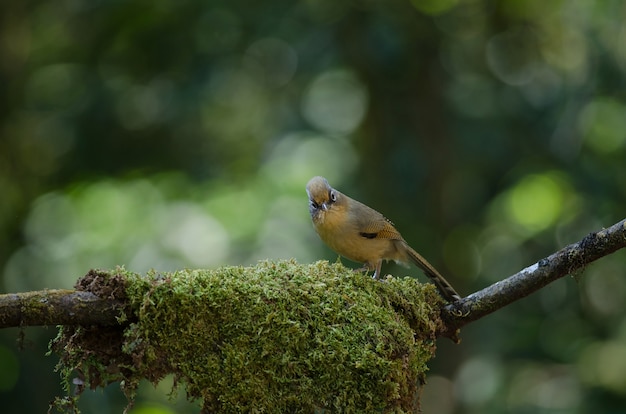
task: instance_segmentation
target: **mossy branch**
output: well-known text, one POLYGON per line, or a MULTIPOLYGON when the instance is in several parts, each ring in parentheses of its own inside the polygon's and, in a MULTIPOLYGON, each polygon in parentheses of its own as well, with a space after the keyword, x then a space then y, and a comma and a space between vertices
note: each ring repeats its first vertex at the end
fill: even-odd
MULTIPOLYGON (((123 296, 129 305, 124 311, 129 323, 120 327, 84 326, 63 326, 50 348, 61 356, 59 366, 67 389, 78 380, 81 389, 102 387, 112 382, 120 383, 131 403, 139 382, 147 379, 156 385, 165 375, 173 375, 176 385, 184 385, 188 399, 202 399, 204 412, 313 412, 321 410, 359 412, 418 412, 419 392, 430 358, 434 357, 436 332, 442 330, 440 312, 443 301, 432 284, 423 284, 412 278, 388 278, 382 283, 346 268, 339 263, 331 264, 325 261, 304 265, 291 261, 264 261, 253 267, 226 267, 214 270, 189 270, 141 275, 119 268, 112 271, 91 271, 79 281, 77 288, 94 290, 104 295, 123 296)), ((60 406, 70 405, 76 400, 69 398, 59 402, 60 406)))
MULTIPOLYGON (((553 281, 580 270, 590 263, 626 246, 626 218, 608 228, 590 234, 578 242, 570 245, 507 278, 470 295, 455 303, 446 305, 441 312, 446 328, 438 334, 442 336, 451 336, 458 328, 483 317, 542 288, 553 281)), ((90 292, 67 290, 42 290, 44 291, 4 294, 0 295, 0 328, 48 325, 113 325, 118 323, 116 319, 121 313, 122 303, 114 297, 100 297, 90 292)))
MULTIPOLYGON (((67 391, 73 383, 78 384, 77 395, 87 388, 101 387, 119 381, 132 404, 138 384, 143 378, 157 384, 165 375, 173 374, 176 384, 184 384, 189 398, 202 400, 204 411, 234 412, 277 409, 286 412, 307 412, 325 410, 419 412, 419 391, 430 358, 434 357, 436 336, 455 338, 460 327, 483 317, 604 256, 626 246, 626 219, 611 227, 592 234, 512 276, 456 302, 446 305, 432 284, 422 284, 411 278, 386 277, 385 284, 325 261, 303 266, 292 261, 262 262, 254 267, 228 267, 212 270, 183 270, 171 273, 136 274, 121 268, 110 271, 91 271, 76 283, 76 291, 58 290, 0 295, 0 327, 38 325, 63 325, 50 348, 61 356, 59 364, 67 391)), ((68 407, 77 412, 75 396, 56 401, 56 408, 68 407)))

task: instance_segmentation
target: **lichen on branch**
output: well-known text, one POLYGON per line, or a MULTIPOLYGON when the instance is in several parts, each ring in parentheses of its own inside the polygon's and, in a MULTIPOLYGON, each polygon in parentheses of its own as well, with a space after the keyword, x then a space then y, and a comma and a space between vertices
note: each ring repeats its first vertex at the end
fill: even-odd
MULTIPOLYGON (((63 326, 51 349, 61 356, 59 365, 68 389, 71 383, 80 384, 79 389, 101 387, 113 382, 120 382, 131 402, 139 381, 145 378, 154 383, 171 374, 178 385, 184 387, 190 399, 201 399, 204 411, 229 412, 263 411, 268 412, 311 412, 315 410, 383 412, 415 412, 419 404, 418 393, 430 359, 434 356, 436 333, 442 330, 440 312, 443 302, 432 285, 420 283, 414 279, 388 277, 383 283, 339 265, 321 261, 305 266, 292 261, 267 262, 251 267, 224 267, 213 270, 186 270, 169 273, 152 272, 144 276, 119 268, 112 271, 92 271, 77 283, 77 289, 116 297, 128 303, 123 313, 127 323, 115 328, 63 326)), ((75 407, 73 397, 61 401, 75 407)))

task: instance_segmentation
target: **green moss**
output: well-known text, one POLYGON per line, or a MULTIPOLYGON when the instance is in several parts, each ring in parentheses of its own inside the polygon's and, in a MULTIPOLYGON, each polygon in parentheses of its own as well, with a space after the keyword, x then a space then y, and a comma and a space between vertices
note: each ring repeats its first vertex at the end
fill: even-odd
POLYGON ((93 272, 102 282, 82 284, 95 286, 124 284, 123 296, 128 302, 126 316, 129 322, 117 336, 111 335, 106 347, 84 328, 63 327, 53 347, 62 355, 61 368, 67 380, 78 370, 87 386, 98 387, 113 381, 122 381, 131 400, 139 381, 144 378, 156 383, 166 375, 173 374, 177 384, 183 385, 190 399, 202 399, 205 410, 224 412, 310 412, 321 409, 345 412, 411 412, 417 409, 419 388, 434 350, 435 331, 440 327, 439 311, 442 301, 432 285, 424 285, 411 278, 398 279, 389 277, 384 284, 337 264, 325 262, 303 265, 290 261, 260 263, 254 267, 225 267, 214 270, 185 270, 172 273, 151 273, 145 276, 118 269, 110 273, 93 272))

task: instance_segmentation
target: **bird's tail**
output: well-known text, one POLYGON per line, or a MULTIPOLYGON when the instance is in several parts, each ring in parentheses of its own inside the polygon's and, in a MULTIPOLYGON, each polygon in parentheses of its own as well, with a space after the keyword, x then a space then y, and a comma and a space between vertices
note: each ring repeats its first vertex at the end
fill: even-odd
POLYGON ((424 272, 436 286, 442 296, 447 300, 451 302, 461 299, 460 295, 456 291, 448 281, 424 258, 407 244, 405 242, 404 244, 408 256, 413 263, 424 271, 424 272))

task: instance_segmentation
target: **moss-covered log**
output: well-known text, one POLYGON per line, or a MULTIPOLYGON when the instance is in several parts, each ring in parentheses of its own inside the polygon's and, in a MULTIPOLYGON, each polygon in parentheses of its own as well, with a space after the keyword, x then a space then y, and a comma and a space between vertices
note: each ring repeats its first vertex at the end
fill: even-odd
POLYGON ((254 267, 226 267, 214 270, 188 270, 171 273, 153 273, 143 276, 120 269, 110 272, 91 272, 77 284, 77 288, 107 293, 116 292, 129 304, 126 309, 127 325, 106 331, 104 341, 102 328, 64 326, 53 345, 53 350, 61 355, 60 365, 68 384, 78 375, 83 386, 93 388, 120 381, 131 399, 139 381, 145 378, 155 383, 172 373, 177 384, 183 384, 190 399, 202 399, 205 412, 312 412, 316 410, 376 412, 415 412, 418 406, 418 392, 427 368, 426 364, 434 354, 436 333, 442 330, 440 311, 443 304, 433 285, 420 283, 413 279, 387 278, 383 283, 339 265, 320 262, 310 265, 299 265, 292 261, 262 263, 254 267))

